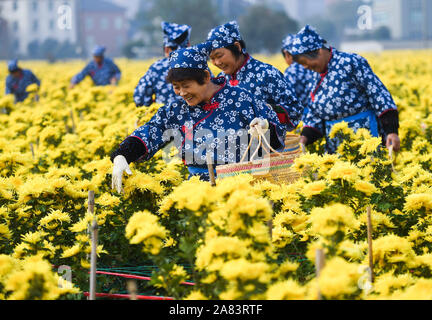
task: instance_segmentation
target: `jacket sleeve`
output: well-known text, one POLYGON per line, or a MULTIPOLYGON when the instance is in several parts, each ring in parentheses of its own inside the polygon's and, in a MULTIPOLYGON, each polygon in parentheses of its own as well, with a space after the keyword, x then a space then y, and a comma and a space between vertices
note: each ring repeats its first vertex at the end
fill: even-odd
POLYGON ((366 59, 355 54, 353 62, 354 70, 354 78, 357 84, 360 86, 367 96, 370 104, 373 108, 386 134, 394 133, 398 133, 399 123, 397 107, 393 99, 391 94, 375 73, 374 73, 366 59))
POLYGON ((153 157, 155 153, 161 149, 173 139, 173 135, 181 136, 179 130, 174 130, 168 131, 171 127, 170 118, 167 111, 170 106, 162 106, 149 122, 138 128, 127 138, 120 144, 119 148, 112 153, 111 157, 112 161, 116 155, 122 154, 127 159, 128 163, 136 161, 148 160, 153 157))
POLYGON ((112 65, 114 76, 117 80, 118 82, 121 78, 121 72, 118 66, 113 62, 112 63, 111 61, 112 65))
POLYGON ((378 116, 387 111, 391 109, 393 110, 397 110, 397 107, 389 91, 377 76, 372 70, 369 64, 366 59, 360 56, 355 55, 353 59, 353 66, 354 80, 367 96, 370 104, 378 116))
POLYGON ((10 78, 9 76, 6 80, 5 91, 6 96, 7 94, 11 94, 13 93, 12 82, 10 79, 10 78))
POLYGON ((80 83, 89 73, 90 69, 90 64, 91 63, 87 64, 83 70, 72 78, 71 83, 76 84, 80 83))

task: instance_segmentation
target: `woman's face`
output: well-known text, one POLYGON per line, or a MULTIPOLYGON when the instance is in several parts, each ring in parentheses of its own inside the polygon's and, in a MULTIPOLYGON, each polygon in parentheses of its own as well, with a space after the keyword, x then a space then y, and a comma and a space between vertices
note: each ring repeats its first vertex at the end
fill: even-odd
POLYGON ((98 64, 101 64, 103 61, 103 56, 95 56, 93 57, 94 61, 98 64))
POLYGON ((326 71, 328 62, 328 58, 324 53, 323 49, 320 49, 318 55, 315 59, 304 57, 306 56, 300 56, 296 61, 304 67, 308 69, 318 73, 322 73, 326 71))
POLYGON ((175 94, 182 97, 186 102, 190 106, 195 106, 199 104, 204 101, 205 101, 206 97, 206 83, 200 85, 197 81, 193 80, 185 80, 181 81, 176 81, 172 83, 175 94))
POLYGON ((231 51, 225 48, 219 48, 214 50, 213 50, 210 55, 211 62, 218 68, 222 70, 225 74, 231 75, 235 73, 237 70, 237 66, 238 62, 236 58, 231 51))

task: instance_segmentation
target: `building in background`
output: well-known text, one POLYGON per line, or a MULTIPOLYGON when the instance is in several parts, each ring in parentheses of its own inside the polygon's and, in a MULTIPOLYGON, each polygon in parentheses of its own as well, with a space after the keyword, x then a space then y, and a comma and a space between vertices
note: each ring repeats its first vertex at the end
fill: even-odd
MULTIPOLYGON (((8 24, 6 20, 0 17, 0 59, 6 59, 9 55, 10 48, 8 32, 8 24)), ((0 13, 1 15, 1 10, 0 13)))
POLYGON ((111 2, 100 0, 81 0, 79 6, 79 12, 78 16, 79 24, 79 36, 81 45, 86 56, 90 55, 93 48, 97 45, 104 45, 107 49, 107 55, 114 56, 118 56, 122 55, 122 49, 128 39, 128 20, 126 14, 126 9, 111 2))
POLYGON ((388 27, 391 30, 392 38, 399 40, 424 40, 432 38, 432 1, 428 0, 374 0, 372 5, 373 11, 373 24, 375 29, 384 26, 388 27))
POLYGON ((128 19, 134 19, 140 8, 141 2, 144 0, 109 0, 113 3, 117 5, 126 9, 126 15, 128 19))
POLYGON ((61 43, 63 42, 76 43, 78 37, 74 12, 76 12, 76 0, 71 0, 3 0, 0 2, 1 10, 1 17, 6 21, 7 27, 7 35, 11 44, 11 48, 15 56, 23 56, 27 55, 31 44, 41 44, 49 39, 61 43))
POLYGON ((284 6, 285 10, 290 17, 293 18, 301 23, 306 19, 309 18, 322 15, 325 11, 328 0, 312 0, 278 0, 284 6))
POLYGON ((126 15, 126 9, 111 2, 100 0, 0 0, 0 31, 1 53, 6 50, 6 44, 10 45, 4 58, 20 57, 50 59, 58 57, 88 57, 96 44, 107 46, 107 54, 114 56, 120 56, 124 45, 128 40, 128 19, 126 15), (2 42, 6 38, 9 42, 2 42))

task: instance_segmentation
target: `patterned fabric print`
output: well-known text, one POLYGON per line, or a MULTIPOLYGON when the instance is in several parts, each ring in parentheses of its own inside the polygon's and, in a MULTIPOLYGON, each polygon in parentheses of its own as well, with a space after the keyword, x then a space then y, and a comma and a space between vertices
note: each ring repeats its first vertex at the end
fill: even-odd
POLYGON ((15 98, 15 102, 19 102, 23 101, 27 98, 28 94, 26 91, 27 87, 35 82, 40 87, 40 81, 31 71, 27 69, 23 69, 22 74, 20 78, 15 78, 10 75, 8 75, 6 79, 6 83, 5 94, 14 94, 15 98))
POLYGON ((284 38, 282 42, 282 49, 287 51, 290 52, 291 44, 292 46, 292 41, 294 40, 295 36, 294 34, 290 34, 284 38))
POLYGON ((283 75, 279 70, 272 66, 257 60, 248 55, 245 63, 234 76, 227 75, 222 72, 218 75, 226 77, 231 86, 238 86, 248 91, 257 99, 271 105, 279 113, 279 109, 289 116, 289 121, 285 125, 289 131, 294 130, 300 121, 303 110, 303 107, 298 100, 292 87, 285 79, 283 75))
POLYGON ((310 70, 305 68, 301 65, 295 62, 294 62, 285 70, 284 76, 287 82, 294 88, 296 95, 298 99, 304 107, 303 115, 307 114, 307 110, 310 102, 310 96, 312 85, 315 81, 318 76, 318 74, 310 70))
POLYGON ((309 25, 307 25, 296 34, 294 38, 288 46, 286 50, 293 55, 297 55, 313 51, 322 48, 325 42, 323 38, 316 32, 314 28, 309 25))
POLYGON ((102 64, 100 66, 93 60, 89 63, 87 65, 81 72, 73 77, 71 82, 74 84, 79 84, 88 74, 92 79, 96 86, 104 86, 110 84, 110 80, 114 77, 119 81, 121 77, 121 72, 115 63, 109 58, 105 57, 102 64))
POLYGON ((190 38, 191 28, 190 26, 186 25, 179 25, 175 23, 161 22, 161 27, 164 33, 164 39, 163 39, 165 48, 166 47, 175 47, 179 46, 181 48, 186 48, 190 38), (186 39, 180 44, 179 44, 174 41, 186 32, 188 32, 188 35, 186 39))
POLYGON ((206 70, 208 69, 207 60, 207 56, 203 54, 197 47, 190 47, 188 48, 184 48, 174 51, 170 54, 169 61, 169 65, 170 69, 184 68, 188 68, 206 70))
POLYGON ((227 47, 228 46, 234 44, 234 42, 242 40, 241 35, 239 31, 239 27, 236 21, 231 21, 223 25, 218 26, 210 31, 207 38, 207 44, 211 47, 208 53, 210 54, 210 51, 215 49, 227 47))
POLYGON ((153 102, 153 93, 155 96, 155 102, 162 104, 168 104, 176 98, 172 85, 165 80, 169 70, 169 58, 164 58, 152 64, 145 75, 140 79, 138 84, 135 89, 133 96, 136 106, 150 106, 153 102))
MULTIPOLYGON (((178 100, 168 105, 161 107, 153 118, 147 123, 134 131, 132 135, 141 139, 149 152, 141 160, 148 160, 159 150, 173 140, 175 145, 179 148, 183 159, 186 165, 206 169, 206 149, 208 146, 213 153, 213 164, 221 164, 239 162, 248 145, 248 140, 244 133, 237 135, 240 129, 248 129, 250 123, 254 118, 259 117, 266 119, 276 127, 276 131, 282 143, 285 132, 284 128, 278 123, 277 114, 268 112, 265 105, 255 101, 251 95, 243 89, 226 86, 224 78, 211 79, 216 84, 221 85, 221 89, 214 95, 209 104, 192 107, 187 105, 183 100, 178 100), (169 136, 163 134, 169 132, 169 136), (228 146, 234 145, 234 149, 228 146)), ((208 180, 208 172, 206 173, 196 173, 204 180, 208 180)))
MULTIPOLYGON (((393 109, 398 110, 391 95, 385 86, 373 72, 366 59, 356 54, 340 52, 332 48, 333 56, 328 66, 328 72, 318 87, 320 76, 315 82, 312 87, 316 89, 315 98, 311 102, 309 111, 305 119, 305 126, 313 128, 321 133, 321 135, 325 135, 325 121, 333 121, 355 115, 368 110, 373 111, 378 118, 385 110, 393 109)), ((361 127, 368 124, 358 120, 351 126, 361 127)), ((335 148, 328 148, 328 152, 334 152, 335 148)), ((380 134, 383 134, 382 129, 380 134)))

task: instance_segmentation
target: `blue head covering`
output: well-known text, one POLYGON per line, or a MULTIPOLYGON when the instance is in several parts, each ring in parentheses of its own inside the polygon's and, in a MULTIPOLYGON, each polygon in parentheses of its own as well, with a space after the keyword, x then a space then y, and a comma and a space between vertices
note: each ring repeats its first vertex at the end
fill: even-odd
POLYGON ((170 69, 187 68, 197 69, 204 70, 208 70, 207 59, 207 55, 203 53, 202 46, 198 45, 199 46, 195 46, 187 48, 182 48, 172 52, 170 55, 169 61, 170 69))
MULTIPOLYGON (((231 21, 212 29, 209 33, 207 39, 208 47, 207 47, 210 51, 215 49, 222 48, 226 47, 233 44, 237 41, 243 40, 239 31, 239 27, 236 21, 231 21)), ((245 53, 245 50, 242 51, 245 53)))
POLYGON ((294 34, 289 34, 282 42, 282 49, 287 51, 289 52, 291 51, 291 47, 295 36, 294 34))
POLYGON ((106 49, 104 46, 96 46, 93 51, 93 56, 103 56, 106 49))
POLYGON ((8 71, 11 72, 17 71, 19 69, 18 64, 18 60, 16 59, 12 60, 11 59, 8 63, 8 71))
POLYGON ((186 48, 190 39, 191 27, 187 25, 179 25, 175 23, 162 22, 161 25, 162 29, 164 33, 164 46, 167 47, 175 47, 186 48), (185 40, 181 43, 177 43, 175 40, 182 36, 185 32, 187 32, 187 36, 185 40))
POLYGON ((326 42, 315 30, 314 28, 309 25, 307 25, 296 34, 288 51, 293 55, 297 55, 309 52, 314 51, 323 47, 326 42))

